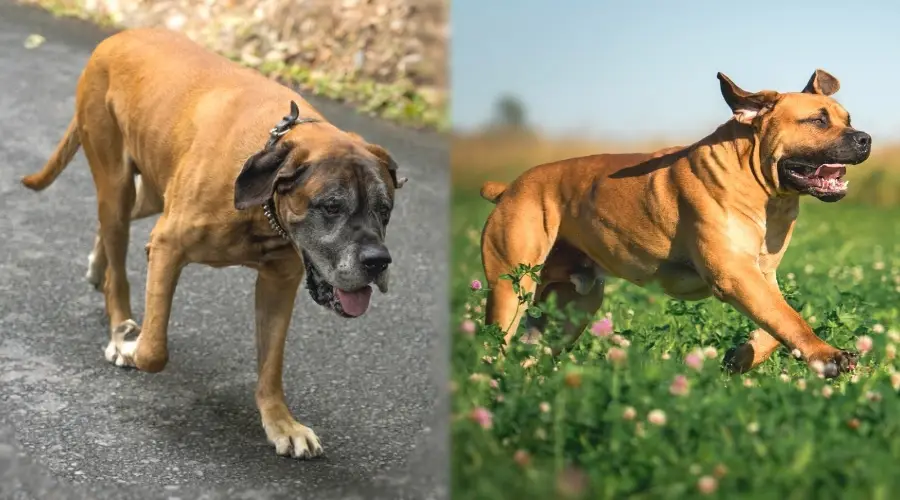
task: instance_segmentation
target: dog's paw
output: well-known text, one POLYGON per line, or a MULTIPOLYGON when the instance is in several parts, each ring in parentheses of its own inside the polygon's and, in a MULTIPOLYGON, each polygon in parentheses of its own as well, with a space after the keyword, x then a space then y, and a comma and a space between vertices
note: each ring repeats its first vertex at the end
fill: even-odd
POLYGON ((752 368, 753 358, 754 354, 752 348, 749 344, 744 344, 728 349, 725 353, 722 362, 722 369, 731 374, 739 374, 747 372, 752 368))
POLYGON ((828 378, 834 378, 843 373, 847 373, 855 370, 859 357, 858 353, 840 350, 830 354, 818 357, 812 357, 810 360, 810 365, 817 361, 821 363, 821 374, 828 378))
POLYGON ((101 267, 100 263, 97 258, 95 253, 91 252, 88 257, 88 264, 85 276, 86 280, 92 285, 95 290, 102 291, 105 279, 105 269, 101 267))
POLYGON ((135 321, 130 319, 123 322, 116 327, 113 332, 112 337, 104 352, 104 356, 107 361, 121 367, 135 367, 134 358, 137 347, 140 328, 135 321))
POLYGON ((281 456, 290 456, 300 459, 309 459, 320 456, 325 453, 318 438, 312 429, 301 424, 289 417, 279 420, 264 422, 264 428, 269 442, 274 445, 276 453, 281 456))

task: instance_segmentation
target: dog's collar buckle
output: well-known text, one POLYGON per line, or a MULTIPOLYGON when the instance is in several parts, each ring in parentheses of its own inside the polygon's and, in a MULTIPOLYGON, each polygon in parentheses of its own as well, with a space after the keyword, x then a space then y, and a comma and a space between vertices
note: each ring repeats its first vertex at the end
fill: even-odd
POLYGON ((290 114, 283 117, 281 121, 272 128, 269 132, 269 138, 266 145, 267 148, 273 146, 282 136, 286 134, 295 126, 301 124, 319 122, 320 120, 316 118, 299 118, 299 106, 292 100, 290 114))
POLYGON ((274 197, 268 200, 263 206, 263 212, 271 228, 284 239, 290 242, 291 240, 287 232, 277 219, 274 201, 274 197))

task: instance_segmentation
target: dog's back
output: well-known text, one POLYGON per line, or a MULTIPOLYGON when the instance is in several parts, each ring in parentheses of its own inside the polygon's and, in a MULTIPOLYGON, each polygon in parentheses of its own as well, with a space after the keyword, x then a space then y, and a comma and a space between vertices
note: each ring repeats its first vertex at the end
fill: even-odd
MULTIPOLYGON (((189 154, 195 158, 200 152, 192 151, 196 144, 218 144, 224 140, 237 144, 246 144, 246 148, 230 148, 233 156, 249 155, 265 142, 268 130, 281 116, 291 100, 301 102, 303 116, 320 116, 292 91, 260 75, 198 45, 182 34, 165 29, 147 28, 122 31, 104 40, 95 48, 78 82, 76 94, 76 113, 55 152, 41 171, 23 178, 23 184, 34 190, 44 189, 54 181, 85 142, 96 142, 95 155, 104 160, 105 169, 129 168, 143 176, 145 183, 162 193, 178 166, 178 161, 189 154), (216 140, 197 141, 204 134, 216 134, 216 140)), ((217 165, 239 165, 243 158, 219 158, 217 165)), ((213 158, 217 152, 210 149, 207 154, 213 158)))

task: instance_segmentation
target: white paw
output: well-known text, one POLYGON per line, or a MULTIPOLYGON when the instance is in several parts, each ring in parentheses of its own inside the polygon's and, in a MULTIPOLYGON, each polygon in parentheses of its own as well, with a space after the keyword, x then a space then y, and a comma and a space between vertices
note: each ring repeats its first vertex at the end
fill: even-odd
POLYGON ((264 424, 264 428, 269 442, 275 446, 276 454, 283 456, 290 456, 301 459, 309 459, 322 455, 324 451, 317 436, 312 429, 290 419, 264 424))
POLYGON ((121 367, 134 367, 134 357, 136 350, 140 331, 140 327, 132 320, 130 319, 123 322, 114 329, 111 339, 104 352, 104 356, 107 361, 121 367))
POLYGON ((88 257, 88 268, 84 278, 97 290, 101 290, 102 288, 105 277, 105 269, 101 268, 100 264, 97 260, 95 252, 92 251, 88 257))

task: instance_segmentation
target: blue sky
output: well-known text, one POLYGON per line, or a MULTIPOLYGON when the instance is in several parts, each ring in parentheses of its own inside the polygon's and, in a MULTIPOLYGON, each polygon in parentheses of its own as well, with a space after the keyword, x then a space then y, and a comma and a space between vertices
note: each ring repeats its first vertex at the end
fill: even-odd
POLYGON ((800 91, 816 68, 826 69, 840 80, 842 88, 835 96, 853 116, 854 125, 877 137, 900 138, 900 4, 893 0, 838 1, 756 0, 749 2, 694 0, 671 1, 539 0, 460 0, 452 2, 451 90, 453 127, 468 129, 490 120, 497 96, 509 92, 525 102, 530 122, 549 132, 560 135, 572 131, 606 139, 699 138, 731 116, 719 92, 716 73, 721 70, 745 90, 800 91))

